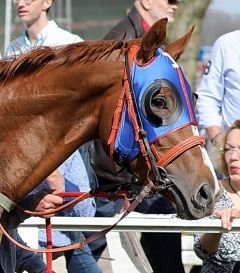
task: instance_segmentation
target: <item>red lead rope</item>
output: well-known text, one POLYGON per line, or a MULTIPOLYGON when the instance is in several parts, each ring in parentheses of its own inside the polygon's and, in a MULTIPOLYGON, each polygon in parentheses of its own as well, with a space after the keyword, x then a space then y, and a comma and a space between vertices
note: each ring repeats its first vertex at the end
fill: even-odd
MULTIPOLYGON (((52 233, 51 218, 47 218, 49 219, 46 219, 46 231, 47 245, 47 249, 53 249, 52 238, 52 233)), ((84 192, 60 192, 62 193, 58 193, 57 195, 64 198, 69 197, 76 197, 74 198, 87 194, 84 192)), ((47 273, 52 273, 52 256, 53 256, 52 252, 48 252, 49 253, 46 253, 47 273)), ((95 197, 102 197, 110 199, 113 197, 114 193, 101 192, 93 195, 91 196, 95 197)), ((120 191, 114 194, 116 196, 121 199, 126 199, 128 195, 128 193, 126 192, 120 191)))
MULTIPOLYGON (((128 192, 122 191, 117 191, 119 192, 111 193, 105 192, 101 192, 94 194, 93 194, 89 197, 91 197, 100 198, 98 197, 104 198, 111 199, 109 200, 116 198, 124 199, 128 198, 129 195, 128 192)), ((87 193, 85 192, 60 192, 62 193, 58 193, 57 195, 64 198, 69 197, 79 197, 87 193)))
MULTIPOLYGON (((47 273, 52 273, 52 252, 60 252, 80 248, 84 246, 84 243, 80 242, 72 245, 60 247, 58 248, 53 248, 52 239, 52 234, 51 217, 46 220, 46 229, 47 245, 47 249, 42 250, 40 249, 34 249, 18 242, 11 237, 0 223, 0 229, 5 236, 12 242, 19 247, 32 252, 42 253, 46 253, 47 273)), ((66 192, 58 193, 57 195, 64 198, 69 197, 74 197, 74 200, 68 202, 60 207, 56 209, 51 209, 46 213, 29 211, 24 209, 18 205, 16 207, 22 211, 28 214, 36 216, 52 214, 57 212, 61 210, 61 209, 65 209, 76 204, 77 203, 87 198, 92 197, 102 197, 110 199, 116 198, 125 199, 129 197, 128 192, 122 191, 113 193, 101 192, 96 194, 92 194, 85 192, 66 192)))
MULTIPOLYGON (((47 218, 49 219, 46 219, 46 231, 47 245, 47 249, 53 249, 52 238, 52 233, 51 218, 47 218)), ((83 192, 61 192, 63 193, 58 193, 57 195, 64 198, 69 197, 78 197, 83 195, 87 193, 83 192)), ((46 255, 47 273, 52 273, 52 256, 53 256, 52 252, 47 252, 46 255)), ((113 194, 105 192, 101 192, 97 194, 92 195, 95 197, 102 197, 110 199, 113 194)), ((126 192, 118 192, 117 195, 118 198, 122 199, 126 199, 126 198, 128 195, 128 193, 126 192)))
MULTIPOLYGON (((47 218, 49 219, 46 219, 46 229, 47 245, 47 249, 52 249, 53 245, 52 244, 52 233, 51 218, 47 218)), ((53 255, 52 252, 48 252, 50 253, 46 253, 46 259, 47 269, 47 273, 52 273, 52 259, 53 255)))

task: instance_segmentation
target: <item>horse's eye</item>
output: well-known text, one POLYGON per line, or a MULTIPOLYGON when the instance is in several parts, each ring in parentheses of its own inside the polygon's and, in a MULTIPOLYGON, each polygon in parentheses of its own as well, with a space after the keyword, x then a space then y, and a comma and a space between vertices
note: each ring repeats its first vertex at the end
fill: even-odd
POLYGON ((155 96, 157 97, 152 98, 151 106, 152 104, 152 106, 157 108, 159 109, 163 109, 167 108, 166 100, 165 97, 161 97, 155 96))

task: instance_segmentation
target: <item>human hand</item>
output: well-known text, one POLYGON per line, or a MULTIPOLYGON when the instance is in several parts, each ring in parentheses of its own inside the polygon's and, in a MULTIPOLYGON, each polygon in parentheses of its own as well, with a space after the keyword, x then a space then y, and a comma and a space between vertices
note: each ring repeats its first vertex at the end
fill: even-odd
MULTIPOLYGON (((51 209, 55 209, 62 205, 64 201, 65 200, 61 197, 56 195, 58 193, 62 191, 60 191, 45 190, 36 194, 33 198, 33 206, 36 212, 46 212, 46 213, 51 209)), ((55 215, 53 214, 47 214, 45 215, 40 216, 44 218, 49 218, 55 215)))
POLYGON ((217 209, 214 211, 215 217, 221 219, 221 223, 223 228, 229 230, 233 229, 232 228, 232 224, 234 219, 240 218, 240 211, 239 209, 231 208, 224 208, 220 209, 217 209))

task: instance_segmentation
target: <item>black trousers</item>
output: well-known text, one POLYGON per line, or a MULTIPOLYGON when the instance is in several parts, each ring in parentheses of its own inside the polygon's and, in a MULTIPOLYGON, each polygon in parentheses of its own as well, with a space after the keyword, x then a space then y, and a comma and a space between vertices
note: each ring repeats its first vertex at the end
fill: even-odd
POLYGON ((236 265, 235 265, 232 273, 239 273, 240 271, 240 262, 237 262, 236 265))
POLYGON ((184 269, 181 258, 181 233, 142 233, 141 242, 146 255, 152 267, 154 273, 184 273, 184 269))

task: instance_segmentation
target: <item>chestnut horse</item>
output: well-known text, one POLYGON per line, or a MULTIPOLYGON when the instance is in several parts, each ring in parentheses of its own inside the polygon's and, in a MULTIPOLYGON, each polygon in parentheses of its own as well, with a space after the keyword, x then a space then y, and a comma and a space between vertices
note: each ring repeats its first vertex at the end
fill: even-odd
POLYGON ((111 149, 119 152, 118 161, 122 162, 126 153, 133 148, 127 156, 133 173, 144 183, 153 183, 152 191, 160 191, 175 203, 180 217, 190 219, 200 218, 210 214, 215 202, 215 198, 219 191, 218 183, 211 164, 203 145, 203 139, 198 135, 193 108, 193 103, 188 84, 175 60, 180 56, 189 41, 192 31, 168 46, 162 51, 161 47, 165 41, 167 20, 163 19, 157 22, 141 40, 136 40, 126 43, 122 41, 88 41, 56 48, 43 47, 21 55, 17 58, 2 60, 0 64, 0 168, 1 177, 0 193, 16 203, 42 181, 81 145, 91 140, 99 139, 108 154, 111 149), (116 129, 128 132, 126 146, 116 129), (137 94, 130 95, 129 86, 137 94), (136 79, 139 69, 142 74, 136 79), (128 56, 126 67, 124 56, 128 56), (143 132, 142 124, 147 127, 143 132), (131 111, 131 119, 127 116, 131 111), (111 128, 113 120, 115 128, 111 128), (119 111, 115 112, 116 104, 119 111), (108 144, 110 132, 111 136, 108 144), (122 146, 125 150, 121 151, 122 146))

